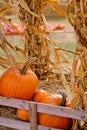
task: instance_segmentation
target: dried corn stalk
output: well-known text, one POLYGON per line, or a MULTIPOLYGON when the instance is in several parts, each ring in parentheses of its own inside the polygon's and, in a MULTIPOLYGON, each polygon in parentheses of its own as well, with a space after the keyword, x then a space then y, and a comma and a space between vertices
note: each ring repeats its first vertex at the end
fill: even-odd
POLYGON ((18 58, 19 59, 20 59, 22 63, 23 61, 23 56, 24 58, 23 53, 23 49, 21 49, 16 46, 15 47, 7 41, 6 37, 5 36, 5 31, 4 26, 7 25, 11 27, 12 30, 13 28, 13 31, 17 31, 17 29, 5 16, 9 10, 10 11, 11 11, 15 9, 15 8, 12 4, 11 6, 11 1, 9 0, 8 1, 4 0, 1 2, 0 1, 1 6, 0 13, 0 47, 1 51, 3 51, 5 53, 3 57, 3 55, 0 56, 0 65, 6 68, 9 68, 7 67, 11 66, 15 69, 16 69, 18 68, 16 64, 16 59, 14 58, 14 54, 12 52, 13 50, 18 58), (20 51, 21 53, 19 54, 18 52, 20 51))
POLYGON ((47 22, 45 18, 42 13, 42 11, 46 5, 48 5, 52 7, 55 10, 62 15, 64 15, 64 12, 58 8, 56 0, 19 0, 19 14, 20 20, 24 23, 25 27, 25 55, 26 59, 33 57, 37 57, 38 58, 37 63, 32 66, 36 73, 37 73, 38 77, 41 77, 41 75, 47 75, 50 69, 50 64, 52 67, 52 62, 50 62, 50 52, 49 47, 51 43, 47 38, 47 37, 46 33, 44 29, 46 29, 48 33, 49 32, 49 28, 47 26, 47 22))
MULTIPOLYGON (((62 15, 66 14, 63 11, 58 8, 58 4, 60 4, 55 0, 19 0, 19 17, 23 24, 24 24, 25 30, 25 44, 24 50, 18 47, 19 46, 14 47, 10 44, 7 41, 8 46, 15 52, 20 59, 23 57, 23 60, 27 60, 28 58, 37 57, 37 62, 32 64, 31 67, 36 73, 40 79, 41 78, 46 79, 50 77, 50 78, 57 77, 57 74, 61 74, 61 80, 65 89, 66 89, 67 94, 72 101, 72 95, 70 86, 67 82, 67 80, 65 76, 64 71, 70 73, 71 69, 71 62, 68 58, 62 51, 54 49, 56 48, 56 44, 54 43, 49 39, 48 38, 48 34, 50 33, 47 22, 44 15, 43 16, 42 11, 46 5, 48 5, 50 6, 60 14, 62 15), (69 69, 66 68, 62 66, 63 62, 65 64, 69 64, 69 69), (61 62, 61 57, 59 56, 62 56, 62 60, 61 62), (53 60, 51 57, 52 54, 53 60)), ((0 19, 5 23, 10 25, 14 31, 15 30, 17 29, 6 19, 3 16, 9 8, 8 8, 5 7, 2 11, 1 9, 1 15, 0 19)), ((5 62, 5 64, 9 65, 9 61, 3 57, 1 57, 0 59, 2 66, 5 62)), ((15 2, 11 0, 9 0, 9 6, 8 5, 6 6, 15 9, 13 8, 17 5, 12 4, 15 2)), ((22 60, 21 61, 22 63, 22 60)))
MULTIPOLYGON (((73 103, 74 107, 75 107, 79 108, 79 105, 81 110, 82 109, 86 110, 85 111, 86 117, 87 119, 87 106, 86 101, 84 97, 85 93, 86 93, 87 81, 87 0, 70 0, 70 1, 67 8, 67 17, 69 21, 73 27, 75 31, 76 44, 77 44, 76 48, 76 52, 79 53, 79 56, 76 55, 73 62, 73 68, 74 72, 72 76, 72 81, 73 85, 75 81, 75 76, 77 71, 79 71, 79 74, 77 75, 81 82, 80 89, 78 86, 79 90, 79 93, 77 89, 77 95, 74 100, 74 105, 73 103), (72 16, 71 12, 71 8, 74 7, 74 13, 72 16), (83 94, 81 94, 81 89, 83 90, 83 94), (78 64, 79 62, 79 66, 78 68, 78 64), (76 106, 76 102, 78 102, 77 104, 76 106), (82 100, 79 100, 80 99, 82 100)), ((80 126, 83 128, 84 125, 84 129, 87 129, 87 122, 82 126, 80 121, 80 126)))

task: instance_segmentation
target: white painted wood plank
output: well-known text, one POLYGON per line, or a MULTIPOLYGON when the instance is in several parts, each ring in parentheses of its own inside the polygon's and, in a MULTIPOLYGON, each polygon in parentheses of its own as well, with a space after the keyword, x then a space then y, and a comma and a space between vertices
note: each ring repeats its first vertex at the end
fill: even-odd
MULTIPOLYGON (((67 117, 81 120, 85 120, 85 116, 84 111, 74 109, 70 108, 63 107, 59 106, 50 105, 39 103, 37 103, 37 112, 40 112, 50 114, 54 114, 52 115, 67 117)), ((34 102, 22 100, 9 98, 4 97, 0 97, 0 105, 8 106, 16 108, 21 108, 22 109, 29 110, 29 102, 33 104, 34 102)))
MULTIPOLYGON (((0 124, 1 126, 5 126, 10 128, 14 128, 20 130, 30 130, 30 123, 17 120, 10 119, 8 118, 0 117, 0 124)), ((38 130, 63 130, 61 129, 57 129, 43 126, 39 125, 38 126, 38 130)))

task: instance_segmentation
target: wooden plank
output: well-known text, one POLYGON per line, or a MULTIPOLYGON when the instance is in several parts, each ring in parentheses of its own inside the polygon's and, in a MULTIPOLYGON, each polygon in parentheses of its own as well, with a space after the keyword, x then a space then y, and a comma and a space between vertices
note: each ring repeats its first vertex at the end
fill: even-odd
MULTIPOLYGON (((30 123, 17 120, 7 118, 1 117, 0 118, 0 126, 6 126, 7 127, 16 129, 21 130, 30 130, 30 123)), ((62 130, 60 129, 59 129, 48 127, 43 126, 39 125, 38 126, 38 130, 62 130)))
POLYGON ((30 130, 38 130, 37 123, 37 104, 35 103, 36 104, 29 103, 29 112, 30 126, 30 130))
MULTIPOLYGON (((45 104, 37 103, 37 112, 40 112, 49 114, 59 116, 72 118, 81 120, 85 120, 85 116, 84 112, 80 110, 76 110, 72 108, 58 106, 50 105, 45 104)), ((31 102, 32 104, 35 102, 31 102)))
MULTIPOLYGON (((52 114, 58 116, 67 117, 81 120, 85 120, 85 116, 84 111, 78 110, 72 108, 68 108, 59 106, 50 105, 39 103, 37 103, 37 112, 47 113, 48 114, 52 114)), ((0 105, 9 106, 10 107, 19 108, 27 110, 29 110, 29 102, 33 104, 34 104, 34 102, 22 100, 9 98, 4 97, 0 97, 0 105)))
POLYGON ((29 109, 29 101, 16 99, 14 98, 9 98, 0 96, 0 105, 14 107, 15 108, 19 108, 27 110, 29 109))

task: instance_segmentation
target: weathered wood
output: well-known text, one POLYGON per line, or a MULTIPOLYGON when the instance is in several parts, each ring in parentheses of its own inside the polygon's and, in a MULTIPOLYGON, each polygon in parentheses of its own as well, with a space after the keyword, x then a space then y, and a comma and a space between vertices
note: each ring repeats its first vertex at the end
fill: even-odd
POLYGON ((49 105, 41 104, 42 105, 38 104, 37 105, 37 111, 40 112, 46 113, 58 116, 67 117, 81 120, 85 120, 85 115, 83 111, 77 110, 70 108, 58 106, 49 105))
POLYGON ((38 130, 37 121, 37 104, 35 103, 36 104, 29 103, 29 112, 30 126, 30 130, 38 130))
MULTIPOLYGON (((0 117, 0 125, 5 126, 10 128, 14 128, 20 130, 30 130, 30 123, 22 121, 10 119, 2 117, 0 117)), ((38 130, 62 130, 60 129, 52 128, 38 125, 38 130)))
MULTIPOLYGON (((59 116, 72 118, 81 120, 85 120, 85 115, 84 111, 78 110, 71 108, 64 107, 58 106, 50 105, 39 103, 37 103, 37 112, 40 112, 49 114, 59 116)), ((29 110, 29 103, 34 104, 35 102, 28 101, 16 99, 8 98, 4 97, 0 97, 0 105, 12 107, 17 108, 26 109, 24 110, 29 110)))
POLYGON ((21 108, 27 110, 29 109, 29 101, 16 99, 14 98, 9 98, 0 96, 0 105, 5 106, 7 106, 17 108, 21 108))

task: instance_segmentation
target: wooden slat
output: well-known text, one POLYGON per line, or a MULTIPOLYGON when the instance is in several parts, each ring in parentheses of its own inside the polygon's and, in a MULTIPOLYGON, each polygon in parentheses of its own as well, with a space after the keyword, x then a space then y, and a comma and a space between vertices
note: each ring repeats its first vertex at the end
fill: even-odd
MULTIPOLYGON (((52 114, 58 116, 67 117, 81 120, 85 120, 85 115, 83 111, 70 108, 63 107, 51 105, 41 104, 43 103, 37 103, 37 112, 47 113, 48 114, 52 114)), ((34 104, 34 102, 27 101, 23 100, 15 99, 3 97, 0 97, 0 105, 9 106, 10 107, 19 108, 27 110, 29 110, 29 102, 32 104, 34 104)))
POLYGON ((29 101, 16 99, 14 98, 9 98, 0 96, 0 105, 7 106, 11 107, 24 109, 27 110, 29 109, 29 101))
MULTIPOLYGON (((16 129, 21 130, 30 130, 30 123, 25 122, 17 120, 10 119, 8 118, 0 117, 0 126, 6 126, 7 127, 16 129)), ((62 129, 57 129, 43 126, 38 125, 38 130, 60 130, 62 129)))
MULTIPOLYGON (((72 118, 81 120, 85 120, 85 115, 83 111, 79 110, 77 110, 70 108, 58 106, 50 105, 45 104, 37 103, 37 112, 40 112, 49 114, 59 116, 72 118)), ((31 102, 32 104, 35 102, 31 102)))
POLYGON ((30 130, 38 130, 37 123, 37 104, 35 103, 36 104, 29 103, 29 112, 30 126, 30 130))

